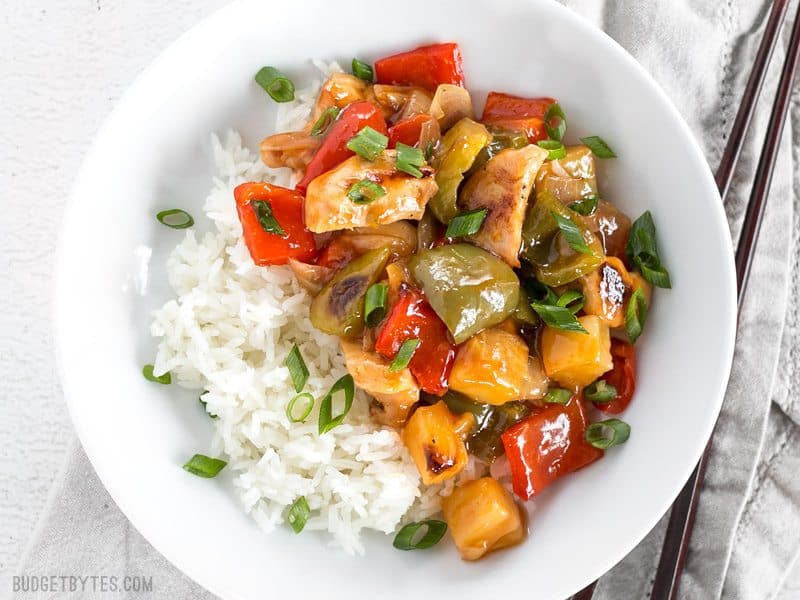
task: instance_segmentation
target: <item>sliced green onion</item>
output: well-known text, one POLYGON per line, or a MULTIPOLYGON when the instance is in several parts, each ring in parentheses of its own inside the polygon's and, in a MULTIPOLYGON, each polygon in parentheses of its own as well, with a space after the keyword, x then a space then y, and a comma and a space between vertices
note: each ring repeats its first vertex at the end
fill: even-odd
POLYGON ((340 112, 339 108, 335 106, 331 106, 323 111, 320 116, 314 124, 310 132, 312 136, 320 136, 327 132, 328 129, 337 118, 340 112))
POLYGON ((352 406, 354 395, 354 381, 351 375, 348 373, 335 382, 331 389, 321 401, 320 406, 318 430, 320 436, 341 424, 350 410, 352 406), (333 408, 333 396, 340 391, 344 393, 344 406, 342 412, 334 417, 332 414, 333 408))
POLYGON ((351 186, 347 193, 348 198, 355 204, 369 204, 386 194, 386 190, 378 184, 368 179, 362 179, 351 186))
POLYGON ((616 158, 617 156, 604 140, 598 136, 590 136, 588 137, 580 138, 581 142, 587 146, 592 152, 596 156, 601 159, 616 158))
POLYGON ((452 218, 448 225, 445 236, 449 238, 457 238, 476 234, 480 229, 488 213, 488 208, 481 208, 458 214, 452 218))
POLYGON ((421 341, 415 338, 413 339, 409 339, 403 342, 391 364, 390 363, 389 372, 394 372, 402 370, 407 367, 417 348, 420 342, 421 341))
POLYGON ((543 140, 536 143, 539 147, 548 151, 548 160, 557 160, 566 157, 566 149, 562 142, 554 140, 543 140))
POLYGON ((670 288, 671 284, 669 274, 662 264, 657 247, 656 236, 656 231, 651 212, 647 211, 632 223, 626 248, 626 253, 631 262, 639 269, 646 280, 657 287, 670 288))
POLYGON ((395 537, 393 542, 393 546, 398 549, 407 551, 412 550, 427 549, 437 544, 442 538, 447 530, 447 525, 444 521, 429 519, 420 522, 410 523, 401 528, 395 537))
POLYGON ((545 127, 548 135, 551 140, 562 141, 564 135, 566 131, 567 125, 565 114, 558 103, 553 103, 547 110, 544 116, 545 127), (557 123, 555 127, 552 124, 553 119, 557 119, 557 123))
POLYGON ((184 229, 190 227, 194 224, 194 219, 189 213, 181 209, 169 209, 157 213, 156 217, 158 221, 164 225, 174 229, 184 229))
POLYGON ((294 344, 289 353, 285 361, 285 365, 289 371, 293 386, 296 392, 301 392, 309 377, 309 372, 297 344, 294 344))
POLYGON ((315 403, 314 397, 308 392, 298 394, 290 400, 286 407, 286 415, 290 422, 295 423, 305 422, 306 418, 310 415, 315 403), (296 405, 301 402, 299 415, 297 414, 296 405))
POLYGON ((648 308, 646 298, 640 287, 631 294, 627 307, 625 317, 625 327, 632 345, 639 338, 643 330, 646 321, 648 308))
POLYGON ((352 58, 352 73, 357 77, 363 80, 371 83, 374 78, 374 72, 371 65, 356 58, 352 58))
POLYGON ((666 288, 670 288, 671 284, 669 274, 665 268, 661 265, 657 267, 653 268, 648 265, 643 263, 638 266, 644 278, 656 287, 666 288))
POLYGON ((279 103, 288 102, 294 100, 295 94, 295 88, 293 83, 289 78, 273 67, 266 66, 261 68, 255 76, 255 80, 269 95, 274 100, 279 103))
POLYGON ((375 161, 388 146, 388 138, 384 135, 369 126, 365 126, 353 137, 347 142, 346 147, 366 160, 375 161))
POLYGON ((226 461, 219 459, 210 457, 200 454, 195 454, 187 463, 183 465, 183 469, 197 476, 205 478, 213 478, 227 465, 226 461))
POLYGON ((556 306, 566 308, 575 314, 583 308, 584 304, 584 297, 582 293, 573 290, 569 290, 559 297, 556 302, 556 306))
POLYGON ((432 158, 434 153, 435 145, 433 141, 429 141, 427 145, 424 154, 426 161, 430 161, 432 158))
POLYGON ((597 448, 605 450, 611 447, 625 443, 629 439, 631 429, 630 425, 618 419, 610 419, 602 421, 596 422, 588 426, 585 432, 585 440, 591 445, 597 448))
POLYGON ((397 151, 397 160, 396 165, 398 170, 409 174, 417 178, 421 178, 423 174, 420 168, 426 165, 424 154, 420 149, 401 143, 397 143, 396 147, 397 151))
POLYGON ((278 222, 273 213, 272 208, 268 201, 262 200, 256 200, 251 203, 255 212, 258 221, 264 231, 270 233, 286 237, 286 233, 278 222))
POLYGON ((146 364, 142 369, 142 374, 147 380, 152 382, 166 385, 171 383, 171 375, 169 371, 159 376, 154 376, 154 365, 150 364, 146 364))
POLYGON ((218 415, 215 414, 208 411, 207 402, 203 399, 202 394, 198 399, 204 410, 208 416, 212 419, 218 419, 218 415))
POLYGON ((368 288, 365 299, 365 322, 368 328, 374 328, 382 321, 386 314, 386 310, 388 294, 388 285, 384 283, 377 283, 368 288))
POLYGON ((304 528, 310 515, 310 508, 305 497, 300 495, 289 508, 287 515, 287 521, 288 523, 295 533, 300 533, 304 528))
POLYGON ((572 312, 567 308, 533 302, 531 306, 544 322, 548 326, 558 329, 588 334, 588 332, 580 323, 572 312))
POLYGON ((557 224, 564 238, 572 249, 578 252, 585 254, 592 255, 593 253, 586 243, 581 230, 569 217, 563 217, 554 211, 550 211, 557 224))
POLYGON ((529 297, 542 304, 553 305, 557 305, 558 298, 553 289, 546 285, 535 279, 526 279, 524 283, 525 291, 529 297))
POLYGON ((570 390, 559 388, 550 388, 543 398, 544 403, 566 405, 569 401, 573 394, 570 390))
POLYGON ((593 195, 574 202, 569 205, 569 208, 575 212, 583 216, 589 216, 595 213, 598 205, 599 199, 598 195, 593 195))
POLYGON ((587 386, 584 390, 584 397, 594 403, 601 404, 609 403, 617 397, 617 391, 615 387, 603 380, 599 380, 587 386))

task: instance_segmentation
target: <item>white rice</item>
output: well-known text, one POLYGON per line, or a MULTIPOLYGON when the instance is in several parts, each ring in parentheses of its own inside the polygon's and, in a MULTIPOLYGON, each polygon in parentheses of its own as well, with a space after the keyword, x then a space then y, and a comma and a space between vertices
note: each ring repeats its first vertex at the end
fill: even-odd
MULTIPOLYGON (((424 518, 438 512, 440 496, 448 494, 454 483, 423 489, 415 467, 396 432, 372 423, 368 414, 368 399, 360 390, 345 423, 320 437, 317 432, 318 401, 346 371, 336 338, 314 329, 307 316, 311 297, 300 288, 288 267, 259 267, 254 264, 243 241, 233 199, 233 187, 245 181, 266 180, 285 185, 290 183, 287 171, 266 169, 257 155, 242 146, 240 135, 230 132, 223 141, 211 136, 218 174, 203 209, 216 229, 199 237, 190 229, 168 259, 169 281, 177 297, 155 312, 151 332, 160 339, 155 364, 156 375, 169 371, 180 386, 203 391, 208 411, 218 416, 211 454, 224 456, 235 475, 234 483, 245 509, 266 532, 285 521, 286 508, 304 495, 313 513, 305 529, 328 531, 333 543, 349 553, 364 553, 359 534, 363 528, 392 534, 403 520, 424 518), (291 424, 284 413, 287 404, 295 394, 284 361, 293 344, 297 343, 311 375, 304 389, 318 399, 314 410, 305 424, 291 424)), ((298 92, 296 102, 281 106, 276 131, 299 130, 308 119, 320 82, 298 92)), ((463 479, 477 476, 472 464, 463 479)), ((336 67, 322 65, 323 74, 336 67)))

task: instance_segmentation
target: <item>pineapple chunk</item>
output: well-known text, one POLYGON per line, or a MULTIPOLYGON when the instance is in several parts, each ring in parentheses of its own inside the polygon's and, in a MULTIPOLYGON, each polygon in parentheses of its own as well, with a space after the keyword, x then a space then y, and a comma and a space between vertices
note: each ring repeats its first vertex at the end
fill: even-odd
POLYGON ((552 379, 567 387, 585 387, 613 367, 610 351, 610 342, 609 327, 596 315, 587 315, 577 319, 588 333, 566 331, 550 327, 545 327, 541 339, 542 358, 546 374, 552 379))
POLYGON ((494 479, 489 476, 465 484, 455 489, 451 495, 441 500, 444 517, 462 559, 467 560, 476 560, 489 552, 521 542, 525 536, 525 526, 518 507, 509 493, 494 479))
POLYGON ((462 471, 467 464, 468 456, 464 440, 475 424, 474 417, 470 412, 457 416, 451 412, 442 400, 431 406, 420 406, 412 415, 402 433, 403 441, 417 467, 424 484, 431 485, 453 477, 462 471))
POLYGON ((502 324, 482 331, 465 342, 458 351, 449 379, 450 388, 467 396, 478 402, 496 405, 501 405, 507 402, 526 398, 531 387, 530 377, 528 369, 528 346, 522 337, 505 329, 502 324))

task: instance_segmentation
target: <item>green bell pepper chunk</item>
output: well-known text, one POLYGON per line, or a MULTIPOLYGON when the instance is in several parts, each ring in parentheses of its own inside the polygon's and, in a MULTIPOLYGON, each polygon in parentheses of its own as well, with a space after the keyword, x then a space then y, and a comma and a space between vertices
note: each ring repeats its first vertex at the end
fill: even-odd
POLYGON ((530 414, 531 409, 525 402, 515 401, 496 406, 475 402, 463 395, 450 390, 440 399, 445 402, 449 409, 456 414, 471 413, 475 418, 476 425, 466 440, 467 451, 484 462, 491 463, 504 452, 501 436, 504 431, 530 414))
POLYGON ((491 135, 486 127, 468 118, 463 118, 450 128, 441 140, 440 148, 432 164, 436 169, 435 179, 439 189, 428 205, 438 220, 446 225, 458 213, 457 202, 457 192, 466 172, 470 169, 477 155, 491 140, 491 135))
POLYGON ((515 273, 505 262, 481 248, 464 243, 441 246, 422 252, 412 257, 409 264, 413 277, 421 287, 433 309, 447 326, 456 343, 462 343, 477 332, 502 322, 513 313, 519 302, 520 283, 515 273))
POLYGON ((571 211, 548 192, 537 192, 535 201, 529 205, 522 231, 522 244, 521 257, 533 266, 536 278, 541 282, 551 287, 557 287, 569 283, 598 268, 603 262, 605 257, 601 241, 585 225, 581 216, 571 211), (552 212, 568 218, 578 226, 591 253, 587 254, 574 251, 563 241, 558 225, 553 217, 552 212))
POLYGON ((371 251, 353 260, 343 267, 323 288, 310 304, 310 322, 318 329, 327 333, 349 338, 358 337, 364 330, 364 306, 367 289, 379 279, 391 254, 390 247, 383 247, 371 251))
POLYGON ((518 131, 512 131, 496 127, 489 126, 488 128, 492 136, 491 142, 482 149, 478 154, 466 177, 468 177, 486 164, 489 160, 495 156, 501 151, 507 149, 519 149, 528 145, 529 143, 527 136, 523 133, 518 131))

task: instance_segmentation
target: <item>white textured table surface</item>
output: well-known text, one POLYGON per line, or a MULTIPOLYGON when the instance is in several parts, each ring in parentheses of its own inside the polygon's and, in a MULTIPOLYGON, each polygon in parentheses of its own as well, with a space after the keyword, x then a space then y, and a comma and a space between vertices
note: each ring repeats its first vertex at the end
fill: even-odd
MULTIPOLYGON (((201 18, 226 2, 221 0, 1 0, 0 5, 0 247, 0 598, 8 591, 7 581, 46 501, 47 492, 73 433, 57 380, 51 338, 50 295, 55 247, 62 211, 76 171, 100 124, 132 80, 162 49, 201 18)), ((781 599, 800 598, 800 573, 796 572, 781 599)))
POLYGON ((137 74, 176 37, 225 2, 221 0, 4 0, 0 1, 0 235, 0 597, 7 591, 6 578, 12 571, 46 501, 48 490, 73 433, 58 383, 53 355, 50 319, 53 260, 61 215, 77 168, 102 121, 137 74))

